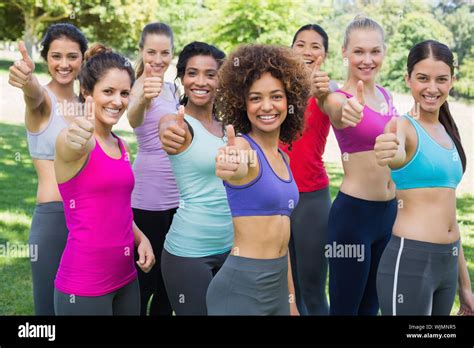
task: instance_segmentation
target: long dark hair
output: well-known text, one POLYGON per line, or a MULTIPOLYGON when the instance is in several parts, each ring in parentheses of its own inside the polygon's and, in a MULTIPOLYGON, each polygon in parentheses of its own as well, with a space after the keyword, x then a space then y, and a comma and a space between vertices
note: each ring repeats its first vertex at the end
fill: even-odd
POLYGON ((41 55, 46 62, 47 58, 47 55, 51 44, 54 40, 59 39, 64 37, 76 43, 80 46, 80 50, 82 54, 82 59, 84 59, 85 52, 88 48, 88 43, 86 38, 82 32, 78 28, 73 25, 69 23, 57 23, 48 27, 46 32, 41 42, 41 55))
POLYGON ((321 36, 323 40, 323 44, 325 51, 326 55, 328 52, 329 42, 328 35, 324 29, 320 26, 316 24, 306 24, 298 29, 293 38, 292 42, 291 47, 293 46, 297 38, 297 37, 301 32, 309 30, 315 31, 317 33, 321 36))
MULTIPOLYGON (((186 67, 189 60, 190 59, 195 56, 210 56, 214 58, 218 64, 218 68, 220 68, 225 58, 225 53, 214 46, 203 42, 199 42, 195 41, 185 46, 179 55, 178 61, 176 67, 177 71, 177 75, 175 79, 179 78, 182 81, 185 74, 186 67)), ((180 99, 180 105, 186 105, 188 101, 188 97, 184 94, 180 99)))
MULTIPOLYGON (((422 42, 421 42, 412 47, 409 53, 407 61, 407 66, 408 76, 410 77, 415 65, 419 62, 423 60, 431 57, 435 60, 444 62, 446 64, 450 67, 451 75, 452 77, 454 74, 454 57, 452 52, 446 45, 434 40, 427 40, 422 42)), ((455 144, 462 162, 463 172, 466 170, 466 155, 463 148, 458 128, 450 112, 448 103, 446 100, 441 107, 439 113, 439 120, 455 144)))
MULTIPOLYGON (((139 43, 139 49, 143 49, 146 38, 148 34, 163 35, 169 38, 171 43, 171 48, 173 51, 174 45, 174 40, 173 33, 171 27, 164 23, 154 22, 155 23, 150 23, 145 26, 142 31, 139 43)), ((143 74, 144 68, 143 59, 141 54, 140 54, 135 68, 136 72, 136 78, 138 78, 143 74)))

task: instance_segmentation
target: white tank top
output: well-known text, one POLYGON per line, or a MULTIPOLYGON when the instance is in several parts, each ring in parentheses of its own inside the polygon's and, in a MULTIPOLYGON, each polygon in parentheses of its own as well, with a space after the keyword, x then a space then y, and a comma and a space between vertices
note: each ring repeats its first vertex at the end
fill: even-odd
POLYGON ((54 160, 55 154, 55 145, 57 137, 62 129, 68 125, 63 116, 60 112, 56 96, 45 86, 44 87, 51 99, 51 112, 48 123, 45 129, 39 132, 34 133, 27 130, 27 136, 29 152, 31 157, 37 159, 54 160))

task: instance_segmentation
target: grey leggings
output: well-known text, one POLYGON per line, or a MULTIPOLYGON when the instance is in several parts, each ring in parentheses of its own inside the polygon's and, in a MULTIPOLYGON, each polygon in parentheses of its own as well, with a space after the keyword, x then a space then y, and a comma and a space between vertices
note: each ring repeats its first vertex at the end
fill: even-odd
POLYGON ((62 292, 57 289, 54 290, 54 303, 56 315, 74 315, 78 316, 87 315, 102 315, 106 316, 113 315, 117 315, 140 316, 140 292, 138 278, 127 285, 111 293, 105 295, 89 297, 90 296, 80 296, 67 294, 62 292))
POLYGON ((207 293, 207 306, 209 315, 290 315, 288 284, 288 255, 275 259, 256 259, 229 255, 221 269, 210 283, 207 293))
POLYGON ((326 282, 328 266, 327 258, 324 255, 325 247, 328 237, 327 229, 329 212, 331 207, 331 200, 328 188, 312 192, 300 192, 299 202, 291 216, 291 237, 289 245, 293 279, 297 305, 300 315, 328 315, 329 311, 326 293, 326 282))
POLYGON ((458 266, 458 258, 460 246, 460 241, 450 244, 437 244, 413 240, 392 236, 380 260, 377 276, 377 291, 382 315, 449 315, 454 301, 457 286, 458 266))
POLYGON ((202 257, 183 257, 174 255, 163 249, 161 260, 161 264, 162 274, 169 300, 176 315, 207 315, 206 300, 206 294, 209 284, 224 263, 229 253, 230 252, 202 257))
POLYGON ((32 270, 33 292, 33 296, 35 311, 35 315, 54 315, 54 281, 67 240, 68 234, 64 213, 63 202, 38 203, 35 208, 32 220, 29 237, 29 242, 30 248, 36 249, 37 255, 36 259, 30 259, 32 270))

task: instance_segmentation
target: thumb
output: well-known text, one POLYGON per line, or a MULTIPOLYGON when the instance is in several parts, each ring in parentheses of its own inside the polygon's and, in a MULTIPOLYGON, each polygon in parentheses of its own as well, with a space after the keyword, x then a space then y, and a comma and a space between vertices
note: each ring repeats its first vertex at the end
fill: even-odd
POLYGON ((95 107, 92 96, 87 96, 85 101, 84 108, 84 114, 85 118, 89 121, 95 126, 95 107))
POLYGON ((23 41, 20 41, 18 45, 19 50, 22 56, 22 58, 27 64, 30 68, 35 65, 33 63, 33 62, 28 54, 27 50, 23 41))
POLYGON ((318 59, 317 59, 313 70, 315 71, 319 71, 323 62, 323 57, 321 56, 319 56, 318 59))
POLYGON ((235 131, 233 125, 228 125, 227 127, 226 125, 227 141, 228 146, 235 146, 235 131))
POLYGON ((396 117, 392 117, 388 123, 386 125, 384 133, 391 133, 396 134, 397 132, 397 119, 396 117))
POLYGON ((145 78, 152 77, 153 75, 153 70, 150 64, 148 63, 146 63, 145 68, 145 78))
POLYGON ((181 105, 178 110, 176 121, 178 126, 184 129, 185 127, 184 119, 185 111, 185 107, 181 105))
POLYGON ((357 84, 356 95, 356 97, 358 101, 361 105, 365 105, 364 92, 364 85, 363 81, 359 80, 357 84))

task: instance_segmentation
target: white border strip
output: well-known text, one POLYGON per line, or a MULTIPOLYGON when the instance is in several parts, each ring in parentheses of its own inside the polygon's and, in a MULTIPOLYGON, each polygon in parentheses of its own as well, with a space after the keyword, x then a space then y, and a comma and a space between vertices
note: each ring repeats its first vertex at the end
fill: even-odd
POLYGON ((402 236, 401 240, 396 263, 395 268, 394 280, 393 289, 393 295, 392 310, 393 316, 396 316, 396 294, 398 278, 400 259, 401 259, 401 255, 404 245, 404 239, 402 236))

